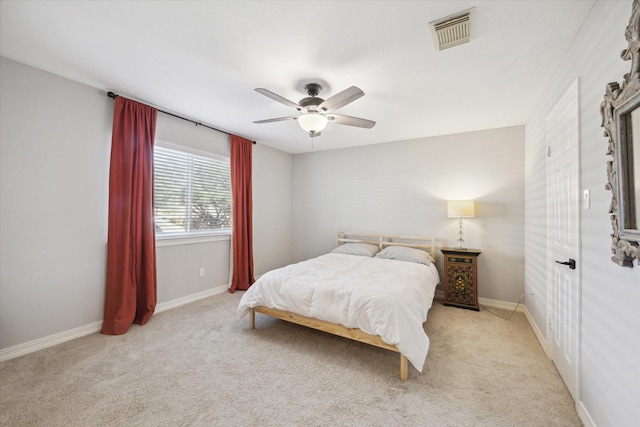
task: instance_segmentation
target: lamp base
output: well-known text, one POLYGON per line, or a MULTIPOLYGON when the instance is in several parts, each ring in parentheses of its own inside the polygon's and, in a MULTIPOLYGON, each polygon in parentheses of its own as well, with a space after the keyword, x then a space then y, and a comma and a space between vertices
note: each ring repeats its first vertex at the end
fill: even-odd
POLYGON ((457 248, 461 249, 465 249, 465 245, 463 229, 463 224, 462 217, 459 217, 458 230, 457 248))

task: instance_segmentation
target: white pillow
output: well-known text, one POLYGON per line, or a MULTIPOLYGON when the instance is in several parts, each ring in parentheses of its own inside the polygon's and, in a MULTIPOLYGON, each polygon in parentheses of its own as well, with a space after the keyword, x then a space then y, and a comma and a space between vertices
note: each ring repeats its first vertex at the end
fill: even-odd
POLYGON ((434 261, 430 254, 424 251, 418 249, 402 246, 388 246, 378 253, 377 252, 376 257, 418 263, 428 265, 434 261))
POLYGON ((337 247, 330 252, 333 253, 337 253, 353 255, 366 256, 372 257, 378 253, 379 249, 377 245, 362 243, 346 243, 337 247))

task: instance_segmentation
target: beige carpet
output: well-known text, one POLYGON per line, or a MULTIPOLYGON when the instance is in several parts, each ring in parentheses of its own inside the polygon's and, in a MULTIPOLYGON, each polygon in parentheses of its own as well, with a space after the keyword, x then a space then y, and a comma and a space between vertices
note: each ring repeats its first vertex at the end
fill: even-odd
POLYGON ((248 329, 248 319, 236 320, 235 310, 242 293, 220 295, 155 315, 145 327, 134 326, 126 335, 115 337, 94 334, 0 364, 0 426, 552 426, 580 426, 573 402, 551 362, 545 356, 524 316, 518 312, 508 321, 488 314, 443 306, 436 300, 425 326, 432 343, 423 374, 410 367, 408 382, 400 382, 398 354, 273 319, 257 314, 257 330, 248 329))

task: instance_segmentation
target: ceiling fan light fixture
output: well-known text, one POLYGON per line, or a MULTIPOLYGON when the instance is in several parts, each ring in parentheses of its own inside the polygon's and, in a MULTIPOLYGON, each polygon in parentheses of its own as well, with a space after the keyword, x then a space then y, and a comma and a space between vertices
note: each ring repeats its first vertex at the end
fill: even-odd
POLYGON ((328 120, 326 116, 322 114, 314 113, 309 113, 298 117, 298 121, 302 129, 311 134, 319 133, 326 127, 328 120))
POLYGON ((282 104, 297 110, 301 114, 296 116, 281 117, 270 119, 254 121, 254 123, 259 124, 283 121, 284 120, 298 120, 301 128, 309 134, 312 138, 321 135, 321 132, 326 126, 329 120, 337 124, 370 129, 377 123, 374 121, 345 115, 335 114, 334 111, 350 103, 363 96, 364 92, 359 88, 352 86, 332 96, 325 100, 316 96, 322 88, 321 84, 313 83, 309 83, 304 87, 309 96, 304 98, 297 103, 291 101, 264 88, 256 88, 255 91, 282 104))

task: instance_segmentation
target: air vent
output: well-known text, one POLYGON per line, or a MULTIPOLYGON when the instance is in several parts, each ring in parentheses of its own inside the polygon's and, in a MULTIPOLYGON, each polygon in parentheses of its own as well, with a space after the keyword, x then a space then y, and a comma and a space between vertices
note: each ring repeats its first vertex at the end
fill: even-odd
POLYGON ((469 42, 471 40, 475 8, 429 23, 430 26, 436 50, 442 50, 469 42))

